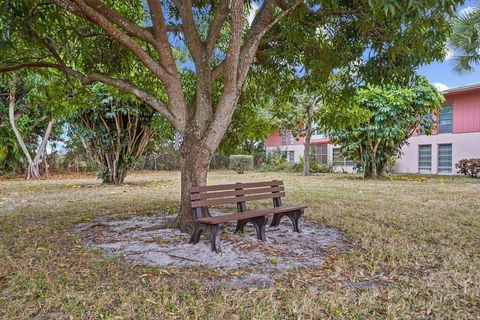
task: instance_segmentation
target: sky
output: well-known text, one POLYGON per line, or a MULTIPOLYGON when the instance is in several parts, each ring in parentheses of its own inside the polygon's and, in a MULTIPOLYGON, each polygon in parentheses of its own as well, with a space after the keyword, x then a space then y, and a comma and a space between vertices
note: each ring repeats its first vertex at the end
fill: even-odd
MULTIPOLYGON (((453 64, 451 54, 447 54, 445 61, 433 63, 422 67, 418 69, 418 74, 425 76, 426 78, 440 90, 448 89, 476 83, 480 83, 480 68, 477 68, 476 72, 466 75, 458 75, 453 70, 453 64)), ((464 5, 460 6, 458 13, 459 13, 463 10, 468 10, 476 4, 476 0, 467 0, 464 5)))

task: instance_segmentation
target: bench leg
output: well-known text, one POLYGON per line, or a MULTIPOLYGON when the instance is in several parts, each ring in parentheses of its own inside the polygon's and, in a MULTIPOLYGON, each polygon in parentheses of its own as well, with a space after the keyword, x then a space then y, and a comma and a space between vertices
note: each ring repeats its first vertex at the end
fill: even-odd
POLYGON ((299 227, 299 219, 303 216, 304 212, 303 210, 298 210, 300 211, 294 211, 287 214, 287 215, 290 219, 292 222, 293 226, 293 230, 294 232, 301 233, 301 231, 299 227))
POLYGON ((266 240, 265 232, 265 228, 268 222, 268 218, 265 216, 261 216, 259 217, 253 218, 249 220, 254 226, 256 230, 257 234, 257 239, 262 241, 265 242, 266 240))
POLYGON ((217 225, 204 225, 204 227, 209 237, 211 244, 211 250, 217 253, 221 253, 220 238, 221 233, 223 228, 223 224, 219 224, 217 225))
POLYGON ((270 227, 278 227, 280 223, 281 218, 283 217, 284 213, 279 213, 281 214, 274 214, 272 221, 270 225, 270 227))
POLYGON ((304 212, 303 208, 302 210, 295 211, 276 214, 273 217, 270 227, 278 227, 280 223, 281 218, 285 215, 289 217, 292 222, 293 226, 293 231, 296 232, 300 233, 301 231, 299 227, 299 219, 303 216, 304 212))
POLYGON ((196 224, 195 222, 194 227, 190 240, 191 245, 192 244, 195 244, 199 242, 200 240, 201 233, 203 232, 203 228, 197 223, 196 224))
POLYGON ((243 232, 244 228, 246 224, 247 222, 248 224, 248 220, 238 220, 237 223, 236 228, 234 232, 234 233, 243 232))

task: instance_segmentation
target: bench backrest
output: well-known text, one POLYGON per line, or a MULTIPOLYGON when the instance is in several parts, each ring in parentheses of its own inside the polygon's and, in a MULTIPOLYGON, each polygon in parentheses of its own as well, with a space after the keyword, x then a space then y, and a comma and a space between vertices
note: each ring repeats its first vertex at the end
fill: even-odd
POLYGON ((195 186, 190 189, 191 204, 192 208, 209 207, 207 206, 226 204, 232 204, 236 203, 239 210, 244 212, 245 202, 249 201, 267 199, 273 199, 274 203, 274 206, 281 206, 281 197, 285 196, 283 181, 279 180, 273 180, 271 181, 262 182, 242 183, 229 184, 206 186, 195 186))

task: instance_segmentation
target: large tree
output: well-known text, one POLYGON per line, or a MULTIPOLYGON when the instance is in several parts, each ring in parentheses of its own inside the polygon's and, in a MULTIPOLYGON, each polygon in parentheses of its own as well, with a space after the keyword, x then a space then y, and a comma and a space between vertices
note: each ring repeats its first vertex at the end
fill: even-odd
POLYGON ((376 178, 384 173, 385 166, 391 157, 400 157, 402 147, 408 143, 407 139, 420 129, 426 134, 430 134, 434 124, 431 115, 441 107, 444 99, 437 89, 422 77, 418 77, 408 88, 396 86, 377 87, 371 86, 358 90, 350 108, 351 112, 355 112, 353 118, 358 119, 358 114, 363 114, 364 120, 353 123, 344 127, 340 127, 331 122, 329 137, 332 142, 341 146, 343 155, 359 164, 365 178, 376 178))
POLYGON ((2 45, 0 73, 25 68, 47 68, 59 70, 87 85, 96 82, 101 82, 133 94, 159 112, 183 137, 181 149, 181 208, 179 223, 182 228, 191 227, 192 221, 189 193, 190 185, 205 185, 210 161, 228 127, 249 72, 256 59, 261 62, 265 56, 278 74, 291 69, 299 62, 312 70, 329 73, 346 64, 350 65, 352 70, 369 78, 388 73, 391 79, 397 73, 404 75, 415 66, 443 57, 445 35, 449 28, 448 18, 458 1, 449 0, 429 1, 307 1, 265 0, 260 3, 239 0, 221 1, 172 0, 168 1, 150 0, 146 1, 78 0, 21 1, 4 1, 1 9, 2 45), (322 55, 322 51, 314 50, 328 46, 330 55, 322 55))

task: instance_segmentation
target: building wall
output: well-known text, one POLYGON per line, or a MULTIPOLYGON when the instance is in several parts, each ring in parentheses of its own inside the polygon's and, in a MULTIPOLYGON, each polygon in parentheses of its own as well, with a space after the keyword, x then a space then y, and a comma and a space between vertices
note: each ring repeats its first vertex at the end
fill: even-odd
POLYGON ((457 133, 480 132, 480 91, 478 92, 458 94, 447 96, 447 103, 451 103, 453 107, 453 121, 452 125, 453 133, 457 133))
POLYGON ((399 160, 397 160, 394 170, 397 172, 408 173, 419 173, 418 162, 419 145, 426 145, 430 144, 432 147, 432 173, 437 173, 438 159, 438 144, 452 144, 452 174, 456 174, 455 164, 459 162, 459 160, 473 158, 480 158, 480 132, 474 132, 472 133, 466 133, 456 134, 452 133, 448 134, 440 134, 429 136, 423 135, 412 137, 408 139, 409 145, 404 147, 402 150, 403 154, 399 160))
MULTIPOLYGON (((282 146, 282 138, 281 134, 277 131, 274 131, 267 139, 265 142, 265 145, 267 148, 272 147, 282 146)), ((286 145, 303 145, 304 141, 303 137, 296 138, 294 137, 291 142, 293 143, 289 144, 286 145)), ((288 130, 284 133, 288 136, 290 133, 288 130)))
MULTIPOLYGON (((304 144, 293 144, 291 145, 272 145, 266 147, 267 152, 272 152, 277 148, 282 151, 294 151, 294 161, 296 162, 300 161, 300 157, 303 157, 304 149, 304 144)), ((333 162, 333 149, 338 146, 330 144, 327 140, 322 137, 321 139, 312 140, 312 144, 327 144, 327 151, 328 163, 331 165, 333 162)), ((332 170, 335 172, 344 172, 353 173, 354 171, 353 166, 332 166, 332 170)))
POLYGON ((281 151, 294 151, 294 162, 298 162, 303 155, 304 149, 304 145, 302 144, 290 144, 292 145, 287 145, 281 146, 283 145, 276 146, 266 147, 267 152, 272 152, 277 148, 281 151))
POLYGON ((438 144, 452 144, 452 174, 456 174, 455 164, 461 159, 480 158, 480 90, 476 90, 466 92, 455 92, 444 95, 447 103, 452 105, 452 133, 447 133, 439 134, 436 129, 431 136, 421 135, 415 135, 408 139, 409 145, 404 146, 402 150, 403 154, 396 164, 394 170, 398 172, 413 173, 418 173, 419 145, 432 145, 432 168, 431 173, 438 173, 438 144))

